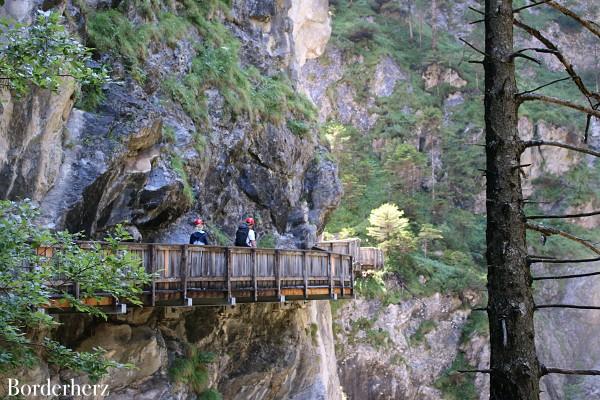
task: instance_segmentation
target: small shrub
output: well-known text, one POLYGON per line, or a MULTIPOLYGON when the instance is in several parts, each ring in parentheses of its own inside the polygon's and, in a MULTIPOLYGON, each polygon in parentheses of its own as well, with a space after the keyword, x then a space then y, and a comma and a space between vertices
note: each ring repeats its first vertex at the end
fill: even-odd
POLYGON ((475 379, 474 374, 467 374, 456 372, 459 370, 470 369, 474 368, 469 365, 465 358, 464 353, 460 352, 455 359, 452 364, 436 382, 434 386, 438 389, 442 391, 444 395, 444 399, 453 400, 475 400, 479 398, 474 382, 475 379))
POLYGON ((311 128, 309 124, 304 121, 298 120, 288 119, 287 123, 287 127, 291 130, 293 134, 300 137, 304 137, 310 132, 311 128))
POLYGON ((260 248, 275 248, 276 244, 276 240, 275 236, 271 233, 267 233, 259 238, 258 241, 257 246, 260 248))
POLYGON ((359 296, 369 299, 379 298, 386 293, 385 283, 383 279, 384 271, 374 271, 370 270, 363 272, 364 276, 356 279, 355 285, 355 289, 359 296))
POLYGON ((410 338, 410 342, 412 346, 416 346, 424 341, 427 334, 434 330, 437 326, 436 322, 431 320, 424 320, 419 326, 417 330, 410 338))
POLYGON ((194 199, 194 195, 193 191, 189 182, 187 172, 186 174, 184 163, 180 156, 172 153, 171 158, 171 168, 178 174, 182 181, 184 194, 189 203, 193 203, 194 199))
POLYGON ((215 357, 214 353, 202 352, 195 347, 189 346, 184 357, 175 359, 169 371, 170 377, 176 382, 186 384, 197 394, 201 394, 207 390, 208 380, 208 365, 214 361, 215 357))
POLYGON ((317 341, 318 325, 315 323, 311 323, 310 328, 310 334, 312 341, 312 342, 315 347, 318 343, 317 341))
POLYGON ((167 125, 163 125, 162 132, 162 137, 165 143, 168 143, 173 144, 176 142, 176 138, 175 131, 173 127, 167 125))

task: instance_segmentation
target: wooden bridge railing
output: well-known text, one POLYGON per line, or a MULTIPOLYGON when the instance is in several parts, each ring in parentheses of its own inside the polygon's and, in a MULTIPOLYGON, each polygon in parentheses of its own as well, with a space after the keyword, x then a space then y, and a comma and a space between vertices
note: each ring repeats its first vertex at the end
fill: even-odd
POLYGON ((384 255, 382 250, 376 247, 360 247, 360 255, 359 259, 362 266, 366 268, 379 269, 384 268, 384 255))
POLYGON ((348 239, 344 239, 318 242, 316 245, 318 248, 335 253, 351 255, 357 263, 360 257, 360 246, 361 240, 358 238, 352 238, 348 239))
POLYGON ((361 247, 361 240, 358 238, 350 238, 348 239, 344 239, 319 242, 315 245, 319 248, 336 253, 347 254, 352 256, 354 261, 360 264, 362 268, 382 269, 384 265, 384 254, 382 250, 376 247, 361 247))
MULTIPOLYGON (((185 245, 122 243, 123 248, 139 257, 147 272, 154 275, 151 286, 144 288, 144 305, 149 306, 160 304, 169 305, 216 304, 244 302, 328 299, 353 297, 353 256, 321 251, 297 250, 255 249, 251 248, 185 245)), ((45 256, 51 256, 53 249, 45 249, 45 256)), ((82 247, 91 244, 83 242, 82 247)))

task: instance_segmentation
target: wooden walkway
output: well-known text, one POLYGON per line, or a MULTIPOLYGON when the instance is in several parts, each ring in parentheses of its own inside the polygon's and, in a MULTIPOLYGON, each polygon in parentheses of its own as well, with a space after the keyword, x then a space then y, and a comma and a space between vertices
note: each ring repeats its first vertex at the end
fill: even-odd
POLYGON ((344 239, 318 242, 316 246, 324 250, 336 253, 347 254, 352 256, 354 261, 359 265, 361 269, 380 269, 384 267, 384 254, 381 249, 374 247, 361 247, 361 239, 357 238, 350 238, 348 239, 344 239))
MULTIPOLYGON (((123 243, 122 248, 137 255, 148 273, 154 276, 151 286, 144 288, 143 304, 150 307, 163 305, 180 306, 231 304, 250 302, 281 302, 291 300, 307 300, 353 298, 354 292, 354 259, 352 255, 310 250, 286 250, 187 245, 123 243)), ((94 301, 100 306, 118 306, 106 298, 94 301)), ((63 300, 57 299, 49 308, 66 308, 63 300)), ((53 248, 41 248, 40 254, 51 258, 53 248)), ((77 283, 70 283, 75 296, 77 283)), ((118 305, 121 312, 125 310, 125 305, 118 305)), ((91 243, 82 242, 82 248, 91 243)))

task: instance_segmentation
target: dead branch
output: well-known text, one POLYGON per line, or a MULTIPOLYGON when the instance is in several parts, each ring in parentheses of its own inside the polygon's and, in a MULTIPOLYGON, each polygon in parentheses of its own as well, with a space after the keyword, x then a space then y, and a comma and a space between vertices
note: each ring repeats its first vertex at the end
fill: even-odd
POLYGON ((572 309, 589 310, 600 310, 600 306, 575 305, 571 304, 543 304, 541 305, 537 305, 533 308, 535 309, 560 308, 572 309))
POLYGON ((592 22, 594 21, 585 20, 575 13, 569 9, 559 4, 554 1, 550 0, 551 1, 547 1, 548 5, 553 8, 565 15, 570 17, 578 22, 592 33, 600 38, 600 29, 592 22))
POLYGON ((478 64, 483 64, 484 62, 483 60, 479 61, 481 60, 470 60, 466 62, 469 62, 467 63, 478 64))
POLYGON ((557 258, 550 256, 532 255, 527 257, 532 258, 543 260, 553 260, 557 258))
POLYGON ((529 167, 533 164, 530 163, 529 164, 525 164, 517 165, 510 168, 514 170, 516 169, 519 169, 529 167))
POLYGON ((488 55, 483 51, 479 49, 467 41, 461 38, 458 39, 474 50, 479 53, 487 57, 488 55))
POLYGON ((539 232, 547 236, 558 235, 581 244, 589 249, 595 253, 600 255, 600 249, 596 247, 589 241, 585 239, 576 236, 564 231, 551 227, 527 223, 525 228, 539 232))
POLYGON ((566 77, 564 78, 558 79, 545 84, 537 87, 533 89, 517 93, 517 96, 524 95, 522 94, 532 93, 541 89, 547 87, 556 83, 571 79, 570 77, 566 77))
POLYGON ((538 30, 514 18, 513 24, 522 29, 537 39, 552 52, 563 65, 568 74, 569 74, 582 94, 587 98, 591 107, 593 102, 589 99, 593 97, 597 103, 600 98, 600 96, 596 93, 591 92, 585 85, 570 62, 566 59, 553 42, 546 37, 538 30))
POLYGON ((600 151, 597 151, 583 147, 575 146, 560 142, 553 141, 535 140, 531 140, 523 142, 523 148, 535 147, 542 146, 550 146, 559 147, 579 152, 587 154, 598 157, 600 157, 600 151))
POLYGON ((600 272, 591 272, 593 273, 575 274, 568 275, 548 276, 543 276, 535 277, 531 278, 535 281, 542 280, 553 280, 570 279, 586 277, 600 275, 600 272))
POLYGON ((560 105, 569 108, 600 118, 600 111, 594 109, 590 107, 586 107, 563 99, 538 94, 529 93, 521 95, 517 95, 517 100, 521 103, 528 101, 540 101, 552 104, 560 105))
POLYGON ((530 264, 535 263, 552 263, 559 264, 584 263, 600 261, 600 257, 595 258, 583 259, 555 259, 543 258, 539 256, 533 257, 528 257, 528 261, 530 264))
POLYGON ((472 370, 457 370, 457 372, 462 373, 480 373, 489 374, 493 371, 490 369, 476 369, 472 370))
POLYGON ((530 8, 547 3, 551 0, 544 0, 542 1, 541 1, 524 6, 518 8, 513 10, 513 13, 518 13, 523 10, 530 8))
POLYGON ((515 54, 520 53, 522 53, 526 51, 534 51, 539 53, 554 54, 557 52, 557 51, 553 49, 543 48, 535 48, 531 47, 529 48, 525 48, 517 51, 515 54))
POLYGON ((512 61, 516 58, 523 58, 531 61, 537 63, 535 64, 541 65, 541 62, 538 60, 532 57, 522 53, 514 53, 509 57, 510 61, 512 61))
POLYGON ((468 7, 468 8, 473 11, 481 15, 485 15, 485 12, 481 10, 475 8, 471 6, 468 7))
POLYGON ((584 213, 575 214, 553 215, 534 215, 528 216, 525 218, 530 219, 549 219, 570 218, 579 218, 600 215, 600 211, 592 211, 594 212, 584 213))
POLYGON ((595 376, 600 375, 600 370, 575 370, 555 368, 551 368, 543 366, 541 366, 542 375, 554 374, 573 375, 588 375, 595 376))
POLYGON ((485 19, 480 19, 478 20, 474 20, 476 21, 469 22, 469 24, 475 24, 483 22, 485 22, 485 19))

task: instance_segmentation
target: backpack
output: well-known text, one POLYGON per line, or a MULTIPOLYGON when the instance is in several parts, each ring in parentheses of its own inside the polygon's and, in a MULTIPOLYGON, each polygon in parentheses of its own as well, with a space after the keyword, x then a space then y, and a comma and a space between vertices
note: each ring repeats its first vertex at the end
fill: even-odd
POLYGON ((208 236, 206 232, 204 231, 197 231, 193 233, 192 234, 190 238, 190 244, 199 245, 207 245, 208 243, 208 236))
POLYGON ((238 228, 236 232, 235 241, 235 246, 244 247, 249 247, 247 243, 247 240, 249 232, 249 227, 246 223, 242 223, 238 228))

